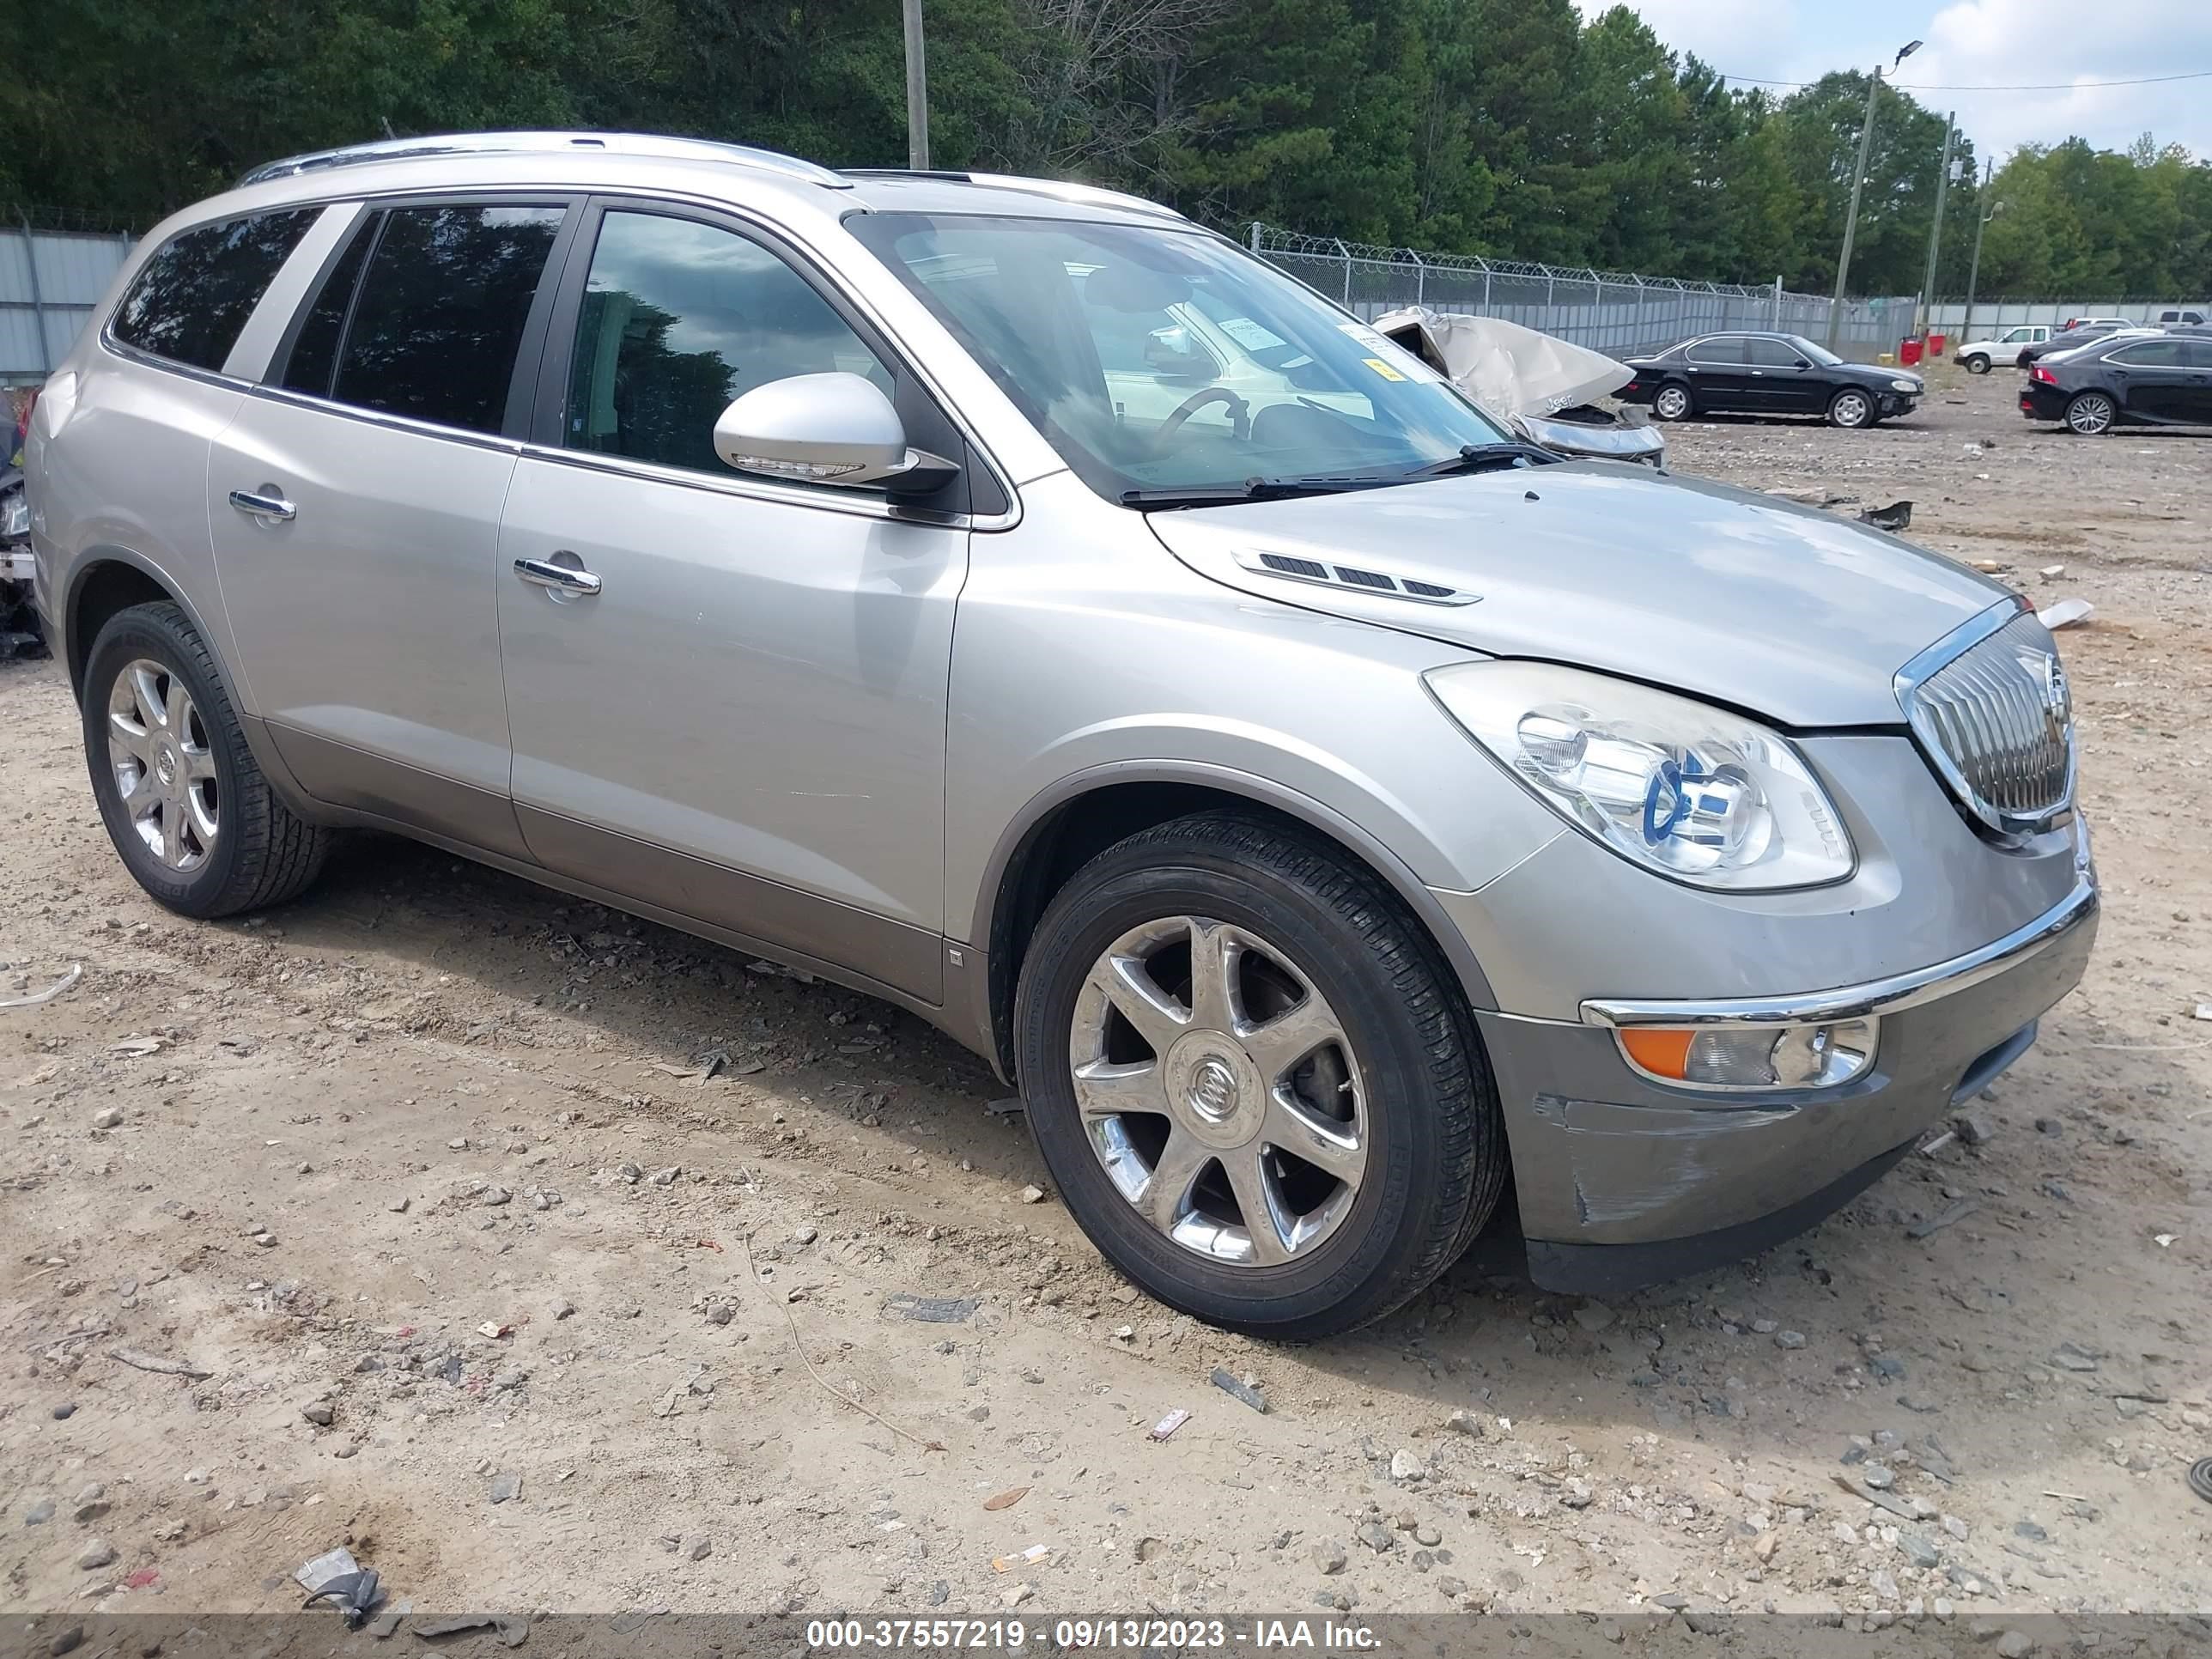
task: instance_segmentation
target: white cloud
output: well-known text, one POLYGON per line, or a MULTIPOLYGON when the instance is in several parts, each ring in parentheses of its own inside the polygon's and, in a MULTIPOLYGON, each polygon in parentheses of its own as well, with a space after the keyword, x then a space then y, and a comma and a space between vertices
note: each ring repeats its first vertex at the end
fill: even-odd
MULTIPOLYGON (((2078 0, 1958 0, 1935 16, 1925 48, 1909 63, 1900 82, 1978 86, 2115 81, 2212 69, 2212 10, 2191 0, 2132 0, 2086 15, 2078 0)), ((2161 143, 2179 141, 2200 155, 2212 155, 2212 79, 2124 86, 2074 86, 2067 91, 1918 93, 1914 95, 1938 108, 1954 107, 1984 154, 1999 159, 2023 143, 2051 143, 2077 135, 2104 149, 2124 149, 2147 130, 2161 143)))
MULTIPOLYGON (((1931 5, 1910 0, 1826 0, 1809 7, 1790 0, 1626 0, 1669 46, 1696 52, 1717 69, 1741 75, 1810 82, 1829 70, 1886 62, 1916 33, 1927 43, 1893 75, 1906 88, 1969 88, 2123 80, 2212 69, 2212 9, 2199 0, 2122 0, 2092 10, 2077 0, 1960 0, 1931 5)), ((2057 91, 1913 90, 1914 97, 1937 112, 1954 109, 1980 155, 2000 160, 2023 143, 2054 143, 2076 135, 2103 149, 2124 149, 2148 129, 2160 144, 2180 142, 2200 156, 2212 156, 2212 79, 2116 87, 2077 86, 2057 91)), ((1575 0, 1585 16, 1597 15, 1614 0, 1575 0)))

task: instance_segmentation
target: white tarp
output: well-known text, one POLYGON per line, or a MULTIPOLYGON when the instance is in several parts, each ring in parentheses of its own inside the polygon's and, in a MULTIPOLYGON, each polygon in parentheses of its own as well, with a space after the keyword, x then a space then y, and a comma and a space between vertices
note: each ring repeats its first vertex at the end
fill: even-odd
POLYGON ((1441 369, 1486 409, 1501 416, 1543 416, 1582 404, 1619 388, 1633 378, 1632 371, 1605 355, 1504 319, 1407 307, 1376 318, 1372 326, 1441 369))

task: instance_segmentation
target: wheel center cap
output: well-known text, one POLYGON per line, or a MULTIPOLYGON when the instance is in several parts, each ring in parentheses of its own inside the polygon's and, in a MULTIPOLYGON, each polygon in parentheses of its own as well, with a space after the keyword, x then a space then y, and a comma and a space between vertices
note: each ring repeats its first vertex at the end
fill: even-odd
POLYGON ((1264 1113, 1265 1087, 1256 1067, 1231 1036, 1220 1031, 1201 1030, 1188 1032, 1170 1048, 1166 1060, 1167 1101, 1177 1121, 1205 1145, 1220 1151, 1243 1146, 1258 1134, 1264 1113))
POLYGON ((165 789, 173 789, 180 775, 181 768, 175 749, 164 742, 156 749, 155 770, 158 779, 165 789))
POLYGON ((1234 1115, 1237 1104, 1238 1085, 1234 1069, 1218 1057, 1209 1057, 1200 1063, 1192 1076, 1186 1103, 1190 1110, 1212 1122, 1223 1122, 1234 1115))

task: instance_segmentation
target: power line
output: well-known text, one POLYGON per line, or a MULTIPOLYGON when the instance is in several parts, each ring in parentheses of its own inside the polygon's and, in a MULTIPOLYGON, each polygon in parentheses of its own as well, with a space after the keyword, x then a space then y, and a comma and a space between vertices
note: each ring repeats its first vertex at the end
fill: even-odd
MULTIPOLYGON (((2173 75, 2115 80, 2079 81, 2059 83, 1985 84, 1957 85, 1887 82, 1893 90, 1966 92, 2070 90, 2162 83, 2212 77, 2212 69, 2173 75)), ((1805 88, 1820 83, 1740 76, 1713 70, 1721 80, 1765 86, 1805 88)))

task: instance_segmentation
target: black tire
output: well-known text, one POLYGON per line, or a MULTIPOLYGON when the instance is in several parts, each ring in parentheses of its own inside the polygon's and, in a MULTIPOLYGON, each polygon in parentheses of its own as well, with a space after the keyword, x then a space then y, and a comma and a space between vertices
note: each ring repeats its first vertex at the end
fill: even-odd
POLYGON ((1872 425, 1877 417, 1877 404, 1873 394, 1848 386, 1834 393, 1828 405, 1827 419, 1832 425, 1844 429, 1860 429, 1872 425))
POLYGON ((1664 382, 1654 394, 1651 405, 1654 419, 1662 421, 1673 421, 1688 418, 1695 413, 1694 398, 1688 386, 1678 380, 1664 382), (1678 398, 1669 394, 1679 394, 1678 398))
POLYGON ((1991 371, 1992 365, 1989 356, 1979 354, 1967 356, 1962 361, 1966 370, 1970 374, 1985 375, 1991 371))
POLYGON ((172 603, 153 603, 127 608, 109 619, 93 642, 85 672, 82 712, 84 742, 93 787, 111 838, 131 873, 151 896, 168 908, 194 918, 213 918, 273 905, 298 896, 319 872, 330 840, 328 832, 296 817, 273 793, 246 743, 228 690, 212 653, 182 610, 172 603), (111 745, 110 698, 118 678, 134 660, 155 662, 184 685, 196 710, 214 770, 219 825, 202 860, 191 870, 173 870, 140 837, 124 800, 111 745))
POLYGON ((1015 1024, 1019 1073, 1031 1127, 1060 1194, 1087 1235, 1115 1267, 1155 1298, 1219 1327, 1275 1340, 1311 1340, 1336 1334, 1382 1317, 1416 1295, 1467 1249, 1498 1202, 1509 1163, 1497 1091, 1457 982, 1427 934, 1377 877, 1328 842, 1295 829, 1227 811, 1183 818, 1136 835, 1092 859, 1053 898, 1027 950, 1018 998, 1015 1024), (1095 962, 1121 936, 1154 920, 1187 915, 1207 917, 1260 935, 1296 963, 1339 1017, 1365 1085, 1369 1165, 1341 1224, 1308 1254, 1268 1267, 1222 1264, 1184 1248, 1143 1218, 1110 1180, 1082 1124, 1069 1062, 1077 1001, 1095 962))

